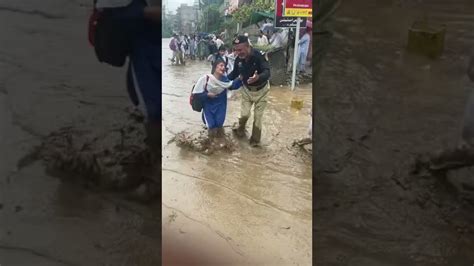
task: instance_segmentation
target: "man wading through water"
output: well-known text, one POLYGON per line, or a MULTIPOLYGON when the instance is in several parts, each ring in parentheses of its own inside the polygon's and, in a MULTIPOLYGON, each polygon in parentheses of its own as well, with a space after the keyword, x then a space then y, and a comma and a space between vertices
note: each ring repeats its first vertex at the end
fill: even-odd
POLYGON ((270 87, 269 83, 270 73, 270 69, 269 64, 263 55, 257 50, 251 47, 246 36, 238 36, 233 42, 235 50, 238 56, 235 61, 233 70, 229 75, 229 79, 233 80, 240 76, 242 77, 243 85, 242 91, 241 114, 238 124, 234 125, 233 129, 237 136, 241 137, 245 136, 245 129, 246 123, 249 119, 252 106, 254 105, 254 119, 250 144, 257 147, 260 143, 262 130, 262 120, 264 111, 266 107, 270 87))

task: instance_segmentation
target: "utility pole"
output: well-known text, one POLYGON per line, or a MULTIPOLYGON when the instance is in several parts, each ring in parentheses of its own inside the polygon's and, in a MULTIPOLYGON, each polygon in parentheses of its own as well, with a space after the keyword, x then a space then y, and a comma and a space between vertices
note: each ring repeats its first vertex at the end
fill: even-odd
POLYGON ((300 34, 300 26, 301 20, 298 16, 297 21, 297 23, 295 35, 294 55, 293 62, 293 67, 291 83, 291 88, 292 92, 295 88, 296 76, 296 71, 298 60, 298 45, 300 34))

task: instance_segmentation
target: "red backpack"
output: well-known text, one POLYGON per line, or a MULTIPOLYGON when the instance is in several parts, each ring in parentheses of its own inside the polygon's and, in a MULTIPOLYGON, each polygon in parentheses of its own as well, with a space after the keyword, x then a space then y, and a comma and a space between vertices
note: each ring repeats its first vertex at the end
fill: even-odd
POLYGON ((169 44, 169 48, 173 51, 176 51, 177 50, 177 46, 176 41, 175 39, 172 39, 169 44))
POLYGON ((88 29, 88 39, 91 46, 94 47, 95 45, 95 34, 98 21, 100 17, 100 14, 101 12, 95 8, 96 0, 94 0, 93 3, 94 7, 93 8, 92 13, 89 18, 88 29))
POLYGON ((99 10, 95 7, 97 0, 93 0, 94 7, 89 18, 88 29, 88 36, 89 42, 94 48, 96 56, 99 62, 103 62, 116 67, 121 67, 125 64, 126 60, 132 49, 135 23, 130 23, 129 21, 125 20, 114 19, 110 12, 113 8, 107 8, 99 10))

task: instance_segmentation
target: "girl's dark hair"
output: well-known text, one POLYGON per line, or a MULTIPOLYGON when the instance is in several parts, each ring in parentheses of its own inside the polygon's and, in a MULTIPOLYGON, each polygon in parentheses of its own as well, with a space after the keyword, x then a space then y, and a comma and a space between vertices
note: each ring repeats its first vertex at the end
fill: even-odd
POLYGON ((221 45, 218 50, 219 51, 225 51, 228 49, 224 46, 226 45, 221 45))
POLYGON ((223 63, 225 66, 226 62, 220 58, 218 58, 212 65, 211 74, 214 74, 216 68, 218 64, 223 63))

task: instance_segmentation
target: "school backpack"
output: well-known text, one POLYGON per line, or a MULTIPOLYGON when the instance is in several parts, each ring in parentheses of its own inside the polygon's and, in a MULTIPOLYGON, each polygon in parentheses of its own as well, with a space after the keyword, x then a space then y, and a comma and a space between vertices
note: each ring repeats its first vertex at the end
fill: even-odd
MULTIPOLYGON (((203 108, 203 103, 200 101, 198 97, 197 97, 192 93, 195 87, 195 85, 193 85, 190 96, 190 104, 193 110, 197 112, 201 112, 203 108)), ((207 91, 207 85, 208 83, 209 77, 210 76, 206 75, 206 81, 204 89, 204 91, 207 91)))
POLYGON ((89 19, 89 42, 94 48, 96 56, 99 62, 105 63, 117 67, 121 67, 125 64, 127 56, 130 54, 133 40, 132 27, 127 21, 116 18, 112 14, 114 8, 105 8, 100 10, 96 8, 97 0, 93 0, 94 7, 89 19))
POLYGON ((169 44, 169 48, 173 51, 176 51, 177 49, 177 41, 174 39, 172 39, 169 44))

